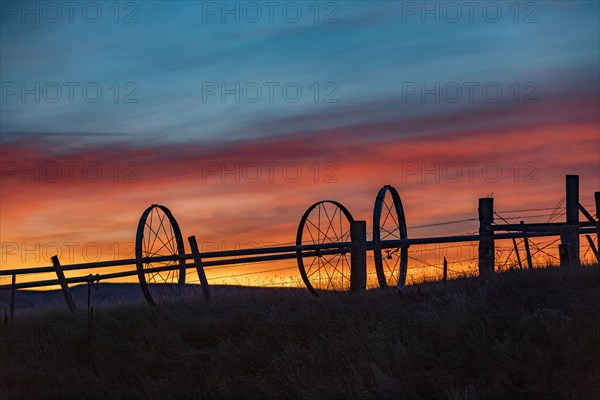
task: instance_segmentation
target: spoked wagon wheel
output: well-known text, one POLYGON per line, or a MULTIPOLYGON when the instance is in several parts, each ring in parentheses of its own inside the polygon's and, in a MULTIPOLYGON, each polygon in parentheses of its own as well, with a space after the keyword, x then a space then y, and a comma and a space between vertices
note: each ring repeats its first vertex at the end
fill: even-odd
POLYGON ((375 203, 373 217, 373 246, 375 266, 379 284, 381 288, 391 286, 404 287, 406 279, 408 262, 408 245, 389 247, 385 245, 384 241, 407 239, 407 231, 405 217, 400 197, 395 188, 387 184, 379 190, 375 203))
MULTIPOLYGON (((353 217, 345 207, 339 203, 327 200, 315 203, 306 211, 301 220, 298 228, 296 244, 299 246, 350 242, 350 230, 353 217)), ((350 290, 350 254, 345 252, 337 252, 328 255, 328 250, 324 249, 319 251, 311 250, 297 250, 297 260, 301 276, 306 286, 316 296, 319 290, 342 291, 350 290)))
POLYGON ((170 259, 162 261, 150 261, 150 258, 168 256, 172 257, 185 254, 184 244, 178 224, 168 208, 161 205, 152 205, 145 210, 140 219, 138 226, 136 238, 136 264, 140 285, 145 298, 152 306, 157 302, 163 302, 172 300, 181 293, 181 287, 185 282, 186 271, 185 266, 185 260, 170 259), (152 271, 157 268, 164 268, 166 270, 152 271))

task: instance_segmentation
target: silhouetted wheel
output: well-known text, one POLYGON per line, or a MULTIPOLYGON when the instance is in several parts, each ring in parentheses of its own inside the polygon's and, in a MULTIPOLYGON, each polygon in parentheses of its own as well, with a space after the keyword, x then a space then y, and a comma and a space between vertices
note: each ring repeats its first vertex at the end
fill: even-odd
POLYGON ((394 187, 387 185, 380 189, 376 198, 373 215, 373 246, 375 266, 379 284, 381 288, 391 286, 404 287, 406 279, 408 262, 408 245, 392 247, 386 246, 385 241, 407 239, 407 231, 405 218, 400 196, 394 187))
MULTIPOLYGON (((345 207, 339 203, 327 200, 315 203, 306 211, 301 220, 298 228, 296 245, 306 245, 350 242, 350 230, 353 217, 345 207)), ((338 251, 333 254, 327 254, 326 250, 321 251, 307 250, 297 250, 297 260, 301 276, 306 286, 313 294, 317 295, 319 291, 345 291, 350 289, 350 251, 338 251)))
POLYGON ((138 226, 136 238, 136 264, 140 285, 145 298, 152 306, 157 302, 170 301, 181 294, 181 287, 185 282, 186 271, 184 259, 178 260, 177 256, 185 254, 182 236, 177 222, 168 208, 161 205, 152 205, 145 210, 140 219, 138 226), (168 259, 161 261, 151 260, 157 257, 167 257, 168 259))

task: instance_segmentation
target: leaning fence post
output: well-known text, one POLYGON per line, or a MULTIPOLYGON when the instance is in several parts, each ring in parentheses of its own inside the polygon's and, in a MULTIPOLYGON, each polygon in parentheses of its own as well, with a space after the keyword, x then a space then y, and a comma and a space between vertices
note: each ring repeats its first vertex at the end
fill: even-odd
POLYGON ((57 256, 52 256, 52 262, 54 267, 59 281, 61 286, 62 291, 69 309, 73 314, 76 310, 75 304, 69 290, 64 273, 60 264, 59 260, 57 256))
POLYGON ((363 292, 366 288, 366 221, 353 221, 351 224, 351 259, 350 290, 356 292, 363 292))
POLYGON ((531 270, 533 269, 532 262, 532 258, 529 243, 526 227, 524 221, 520 221, 520 224, 522 229, 524 244, 525 244, 526 256, 528 265, 528 269, 531 270))
POLYGON ((479 231, 479 246, 478 250, 479 266, 479 276, 488 276, 494 273, 495 254, 494 243, 494 233, 492 229, 493 217, 493 198, 480 198, 478 211, 480 224, 479 231))
POLYGON ((203 291, 207 303, 211 303, 212 298, 207 278, 206 277, 195 236, 189 236, 188 239, 195 264, 198 275, 203 291))
POLYGON ((598 249, 595 244, 593 240, 590 235, 585 235, 586 238, 589 244, 591 249, 595 256, 598 263, 600 263, 600 255, 598 249))
POLYGON ((520 270, 523 270, 522 263, 519 251, 516 240, 513 236, 512 239, 512 241, 518 264, 520 270))

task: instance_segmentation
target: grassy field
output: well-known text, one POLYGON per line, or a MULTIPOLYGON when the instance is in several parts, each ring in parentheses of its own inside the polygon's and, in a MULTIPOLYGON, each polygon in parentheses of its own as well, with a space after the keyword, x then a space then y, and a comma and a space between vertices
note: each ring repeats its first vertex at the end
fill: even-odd
POLYGON ((298 290, 270 290, 240 291, 239 295, 216 298, 214 306, 206 306, 201 300, 189 299, 176 304, 152 308, 142 303, 105 305, 96 309, 90 334, 85 310, 72 315, 62 309, 24 312, 0 328, 0 395, 2 399, 25 398, 123 398, 160 399, 211 398, 288 398, 523 399, 547 398, 600 399, 600 272, 597 266, 574 272, 553 269, 503 273, 486 282, 467 279, 408 287, 403 293, 375 290, 361 295, 334 294, 317 298, 298 290))

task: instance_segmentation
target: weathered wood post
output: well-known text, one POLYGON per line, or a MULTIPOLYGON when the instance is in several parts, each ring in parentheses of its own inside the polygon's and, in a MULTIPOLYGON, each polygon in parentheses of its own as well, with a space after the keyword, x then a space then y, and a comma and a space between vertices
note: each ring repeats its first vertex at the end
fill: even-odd
POLYGON ((560 264, 560 268, 567 268, 569 265, 569 252, 568 245, 564 244, 559 244, 558 247, 560 264))
POLYGON ((494 271, 495 256, 494 239, 494 233, 492 229, 493 217, 493 198, 480 198, 478 210, 480 227, 479 228, 479 246, 478 250, 479 266, 479 274, 481 277, 493 275, 494 271))
POLYGON ((524 244, 525 244, 526 256, 528 265, 528 269, 531 270, 533 269, 532 262, 532 258, 529 243, 528 237, 525 224, 524 221, 520 221, 520 224, 522 229, 524 244))
POLYGON ((210 305, 212 298, 207 278, 206 277, 195 236, 189 236, 188 239, 195 264, 198 276, 201 284, 206 302, 210 305))
POLYGON ((16 286, 16 274, 12 274, 11 285, 10 309, 10 319, 13 320, 14 318, 14 313, 15 299, 16 289, 15 284, 16 286))
POLYGON ((447 276, 448 266, 446 257, 444 257, 443 262, 443 279, 444 285, 447 281, 447 276))
POLYGON ((56 272, 64 296, 68 307, 73 314, 76 310, 75 304, 71 295, 69 289, 65 276, 59 261, 58 257, 56 255, 52 257, 52 262, 56 272))
POLYGON ((566 264, 561 266, 580 267, 579 244, 579 175, 566 175, 566 225, 561 231, 561 243, 564 247, 566 264))
POLYGON ((350 290, 354 292, 362 292, 366 290, 366 280, 367 276, 366 271, 366 221, 353 221, 351 224, 351 259, 350 290))

